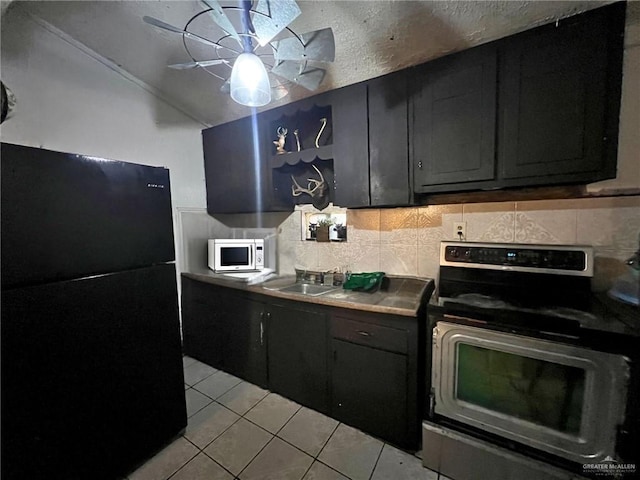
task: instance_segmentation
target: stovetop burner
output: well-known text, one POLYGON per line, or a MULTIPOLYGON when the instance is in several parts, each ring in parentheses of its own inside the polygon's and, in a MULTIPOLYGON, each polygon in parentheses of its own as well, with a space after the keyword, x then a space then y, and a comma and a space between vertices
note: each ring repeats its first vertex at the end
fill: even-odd
POLYGON ((458 242, 442 242, 440 263, 439 296, 434 303, 450 314, 476 319, 488 323, 510 324, 528 330, 542 330, 567 333, 583 330, 640 335, 640 310, 638 310, 638 325, 631 325, 618 315, 609 313, 597 296, 591 292, 591 278, 593 274, 593 251, 591 247, 577 246, 526 245, 506 244, 489 244, 458 242))
POLYGON ((437 300, 439 305, 445 307, 454 307, 457 305, 463 305, 469 308, 467 311, 475 309, 492 310, 500 310, 506 312, 525 314, 541 318, 555 318, 577 322, 581 327, 585 328, 593 327, 598 324, 599 320, 597 316, 590 312, 562 306, 549 306, 529 307, 511 303, 498 297, 490 296, 477 293, 470 293, 466 294, 462 294, 456 297, 441 297, 437 300))

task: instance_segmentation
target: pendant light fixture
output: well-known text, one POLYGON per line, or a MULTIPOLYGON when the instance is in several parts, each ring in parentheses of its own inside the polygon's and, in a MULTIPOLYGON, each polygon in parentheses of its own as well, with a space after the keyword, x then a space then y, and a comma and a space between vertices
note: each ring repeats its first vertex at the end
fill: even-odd
POLYGON ((230 80, 230 94, 232 99, 240 104, 251 107, 257 107, 267 105, 271 100, 271 88, 267 72, 263 62, 253 51, 253 41, 251 36, 254 30, 251 20, 250 12, 252 3, 250 0, 243 0, 241 18, 243 30, 242 36, 243 52, 237 57, 232 69, 230 80))
POLYGON ((267 72, 263 63, 258 56, 250 52, 246 52, 239 55, 235 62, 231 73, 230 82, 230 94, 232 99, 240 104, 251 107, 257 107, 267 105, 271 100, 271 88, 267 72))
POLYGON ((266 106, 273 99, 278 100, 288 94, 288 89, 293 83, 312 91, 316 90, 324 78, 326 70, 317 64, 333 62, 335 57, 335 47, 333 33, 330 27, 298 35, 287 26, 302 13, 295 0, 240 0, 238 6, 221 6, 218 0, 201 0, 207 9, 193 16, 183 28, 176 27, 161 20, 146 16, 142 18, 146 23, 169 32, 182 35, 184 47, 192 62, 168 65, 173 69, 179 70, 200 69, 222 81, 220 91, 230 95, 235 102, 250 107, 266 106))

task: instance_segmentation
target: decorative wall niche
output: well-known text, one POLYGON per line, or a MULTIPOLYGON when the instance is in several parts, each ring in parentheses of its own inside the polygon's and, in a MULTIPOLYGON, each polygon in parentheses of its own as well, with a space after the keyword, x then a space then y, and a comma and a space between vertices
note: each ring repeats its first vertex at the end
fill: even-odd
POLYGON ((347 219, 345 210, 336 208, 335 211, 330 211, 326 213, 310 212, 302 211, 301 232, 301 239, 307 241, 320 241, 343 242, 347 241, 347 219), (328 224, 328 239, 324 241, 320 232, 323 224, 328 224))

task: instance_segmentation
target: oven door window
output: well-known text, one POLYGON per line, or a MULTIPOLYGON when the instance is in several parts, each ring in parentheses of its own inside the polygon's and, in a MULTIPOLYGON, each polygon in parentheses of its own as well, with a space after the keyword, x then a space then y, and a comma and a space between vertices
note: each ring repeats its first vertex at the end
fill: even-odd
POLYGON ((586 375, 583 369, 514 354, 471 345, 462 342, 457 344, 456 397, 460 400, 564 433, 579 435, 581 426, 586 375))
POLYGON ((432 351, 432 382, 435 414, 531 446, 576 462, 597 462, 609 455, 615 456, 617 430, 624 417, 627 396, 628 360, 623 356, 556 342, 482 328, 439 321, 434 330, 434 347, 432 351))
POLYGON ((245 246, 240 247, 222 247, 220 250, 220 264, 222 267, 241 266, 249 266, 250 262, 249 247, 245 246))

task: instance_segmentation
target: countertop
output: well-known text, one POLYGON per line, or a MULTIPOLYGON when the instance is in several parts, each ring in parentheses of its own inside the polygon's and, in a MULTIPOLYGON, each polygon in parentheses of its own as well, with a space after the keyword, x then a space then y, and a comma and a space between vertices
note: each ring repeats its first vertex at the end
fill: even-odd
POLYGON ((380 290, 372 293, 349 291, 337 286, 335 290, 316 296, 312 296, 299 293, 282 292, 276 289, 285 287, 296 283, 296 276, 279 276, 257 285, 248 285, 240 281, 222 278, 208 271, 181 273, 187 278, 203 282, 260 294, 272 297, 309 303, 372 312, 405 316, 416 317, 421 306, 429 301, 435 285, 433 280, 428 278, 386 275, 380 290))

